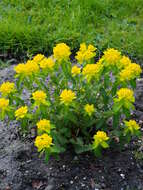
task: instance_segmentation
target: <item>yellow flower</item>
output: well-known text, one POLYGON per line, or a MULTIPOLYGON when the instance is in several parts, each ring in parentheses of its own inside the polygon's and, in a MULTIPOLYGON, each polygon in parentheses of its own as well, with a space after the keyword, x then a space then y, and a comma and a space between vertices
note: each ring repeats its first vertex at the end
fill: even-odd
POLYGON ((121 56, 121 52, 118 52, 120 51, 113 49, 115 48, 110 48, 105 51, 104 52, 104 56, 103 56, 106 63, 104 64, 107 66, 112 66, 116 65, 116 63, 120 60, 121 56))
POLYGON ((81 43, 83 44, 80 44, 80 48, 78 52, 76 53, 77 55, 75 57, 81 65, 84 61, 85 61, 89 60, 94 57, 95 57, 96 53, 95 54, 96 49, 93 45, 89 44, 91 45, 88 45, 88 48, 85 43, 81 43))
POLYGON ((80 74, 80 70, 81 70, 79 67, 75 66, 73 66, 71 71, 72 75, 72 76, 76 76, 76 75, 80 74))
POLYGON ((40 63, 40 68, 45 69, 53 69, 54 64, 55 64, 53 59, 49 57, 50 58, 44 58, 40 63))
POLYGON ((43 104, 45 104, 47 95, 46 94, 46 93, 40 90, 37 91, 33 93, 32 94, 32 98, 36 101, 34 102, 38 105, 43 104))
POLYGON ((24 63, 21 63, 17 65, 14 69, 18 75, 23 74, 25 74, 26 68, 24 63))
POLYGON ((5 96, 15 91, 15 84, 10 82, 4 82, 0 87, 0 92, 3 93, 1 94, 5 96))
POLYGON ((92 51, 92 52, 97 50, 97 48, 90 44, 88 46, 88 51, 92 51))
POLYGON ((76 56, 75 57, 81 65, 84 61, 86 59, 84 57, 84 53, 83 53, 80 51, 78 51, 76 56))
POLYGON ((94 137, 93 147, 95 150, 98 146, 102 146, 104 148, 108 148, 109 146, 106 141, 108 141, 109 137, 107 136, 106 132, 102 131, 96 131, 98 132, 94 135, 93 139, 94 137))
POLYGON ((70 90, 65 89, 65 91, 64 89, 60 95, 60 98, 61 102, 65 104, 66 105, 70 104, 75 98, 76 100, 76 96, 75 93, 70 90))
POLYGON ((85 77, 89 82, 93 77, 94 79, 94 77, 98 79, 100 75, 101 71, 102 73, 103 65, 98 63, 96 64, 88 64, 83 68, 83 72, 82 73, 84 77, 85 75, 85 77))
POLYGON ((140 129, 140 127, 136 122, 135 120, 130 120, 128 121, 124 121, 126 127, 125 128, 124 132, 126 135, 129 131, 132 135, 134 134, 136 134, 134 133, 140 129))
POLYGON ((9 104, 9 100, 4 98, 0 98, 0 108, 1 110, 5 110, 8 106, 9 104))
POLYGON ((57 46, 53 48, 53 50, 54 58, 60 62, 60 61, 64 60, 68 60, 71 53, 70 49, 69 45, 68 47, 65 43, 60 43, 56 45, 57 46))
POLYGON ((103 64, 104 60, 104 57, 101 57, 96 64, 103 64))
POLYGON ((37 63, 32 60, 28 60, 26 64, 25 63, 26 70, 26 74, 29 75, 34 74, 32 73, 37 73, 39 71, 39 67, 37 63))
POLYGON ((121 88, 121 89, 117 91, 117 95, 118 97, 114 99, 115 104, 117 102, 123 101, 122 102, 124 107, 128 109, 132 107, 133 107, 132 104, 133 103, 135 102, 134 93, 131 89, 125 88, 121 88))
POLYGON ((50 132, 51 124, 50 125, 50 120, 43 119, 41 120, 36 124, 38 128, 39 133, 40 132, 44 131, 48 133, 50 132))
POLYGON ((23 106, 19 108, 15 111, 15 116, 17 120, 20 119, 24 118, 26 115, 28 111, 28 110, 27 106, 23 106))
POLYGON ((86 104, 84 108, 84 109, 89 116, 91 116, 94 111, 95 111, 94 106, 93 104, 89 105, 90 104, 86 104))
POLYGON ((45 56, 41 54, 36 54, 38 55, 34 56, 33 61, 37 63, 41 63, 39 62, 45 58, 45 56))
POLYGON ((87 47, 85 43, 81 43, 80 46, 79 52, 80 51, 81 52, 85 52, 87 49, 87 47))
POLYGON ((119 101, 123 99, 125 99, 129 101, 134 102, 135 100, 134 96, 134 92, 130 89, 126 88, 121 88, 121 89, 117 91, 117 93, 119 101))
POLYGON ((15 68, 15 70, 17 74, 17 76, 21 75, 28 76, 26 75, 31 75, 37 73, 39 71, 39 67, 37 63, 32 60, 28 60, 26 64, 20 63, 22 64, 18 64, 15 68))
POLYGON ((138 75, 140 75, 142 71, 140 65, 139 65, 135 63, 133 63, 129 64, 129 65, 124 68, 126 69, 124 69, 120 72, 119 77, 120 81, 124 82, 125 81, 129 81, 134 79, 138 77, 140 76, 138 75))
POLYGON ((52 144, 53 144, 52 141, 52 137, 47 134, 42 134, 44 135, 38 136, 36 137, 35 142, 36 143, 34 143, 37 148, 38 148, 38 152, 39 152, 45 149, 49 149, 52 144))
POLYGON ((124 68, 130 65, 131 63, 131 59, 130 61, 129 57, 125 56, 121 56, 123 57, 121 58, 118 66, 120 68, 124 68))

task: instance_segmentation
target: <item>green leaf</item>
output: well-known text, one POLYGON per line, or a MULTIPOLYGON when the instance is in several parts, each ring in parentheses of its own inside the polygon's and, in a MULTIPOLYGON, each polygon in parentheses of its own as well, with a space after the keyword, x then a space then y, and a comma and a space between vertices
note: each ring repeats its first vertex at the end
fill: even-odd
POLYGON ((45 149, 45 158, 46 164, 49 160, 50 156, 50 150, 49 149, 45 149))
POLYGON ((122 102, 116 102, 113 106, 113 112, 115 113, 119 112, 123 105, 122 102))
POLYGON ((92 145, 91 144, 87 145, 75 146, 75 152, 78 154, 85 152, 91 151, 92 149, 92 145))
POLYGON ((102 147, 104 148, 108 148, 109 146, 104 140, 101 144, 102 147))
POLYGON ((114 114, 113 117, 113 127, 116 128, 120 125, 119 124, 120 114, 114 114))
POLYGON ((102 117, 97 123, 96 125, 96 129, 99 129, 100 128, 104 125, 105 121, 102 117))

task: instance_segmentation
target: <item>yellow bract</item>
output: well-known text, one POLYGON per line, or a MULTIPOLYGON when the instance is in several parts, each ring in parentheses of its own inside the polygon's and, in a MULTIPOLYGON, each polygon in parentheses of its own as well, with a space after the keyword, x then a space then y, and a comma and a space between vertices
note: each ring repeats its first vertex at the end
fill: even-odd
POLYGON ((44 135, 38 136, 36 137, 35 142, 36 143, 34 143, 37 148, 38 148, 38 152, 39 152, 45 149, 50 148, 50 147, 53 143, 52 142, 52 137, 47 134, 42 134, 44 135))
POLYGON ((8 106, 9 104, 9 100, 4 98, 0 98, 0 108, 1 110, 5 110, 8 106))
POLYGON ((60 43, 56 45, 53 49, 54 58, 60 62, 60 61, 64 60, 68 60, 71 53, 70 49, 69 45, 68 47, 65 43, 60 43))
POLYGON ((3 93, 1 94, 5 96, 15 91, 15 84, 10 82, 3 82, 5 83, 1 84, 0 88, 0 92, 3 93))
POLYGON ((98 79, 100 75, 101 71, 102 73, 103 65, 99 63, 96 64, 88 64, 84 67, 82 73, 84 77, 85 75, 85 78, 89 81, 93 78, 94 78, 98 79))
POLYGON ((76 76, 76 75, 80 74, 81 70, 79 67, 75 66, 73 66, 71 71, 72 75, 72 76, 76 76))
POLYGON ((107 132, 101 131, 96 131, 98 132, 94 135, 93 139, 94 137, 93 148, 95 148, 96 149, 99 145, 103 147, 104 148, 108 148, 109 147, 107 143, 106 142, 109 138, 106 133, 107 132))
POLYGON ((133 90, 126 88, 121 88, 121 89, 117 91, 118 101, 123 100, 125 100, 126 102, 126 100, 130 102, 134 103, 135 99, 134 97, 134 93, 133 90))
POLYGON ((45 104, 47 95, 46 94, 46 93, 40 90, 37 91, 33 93, 32 94, 32 98, 36 101, 34 102, 38 105, 43 104, 45 104))
POLYGON ((115 48, 110 48, 105 51, 104 52, 104 56, 103 56, 105 61, 105 65, 107 66, 111 66, 116 65, 116 63, 120 60, 121 56, 121 52, 118 52, 120 51, 113 49, 115 48))
POLYGON ((124 69, 120 72, 119 77, 120 81, 124 82, 125 81, 129 81, 138 77, 140 76, 138 75, 140 75, 142 71, 140 65, 139 65, 135 63, 133 63, 129 64, 129 65, 124 68, 126 69, 124 69))
POLYGON ((39 71, 39 67, 37 63, 32 60, 28 60, 26 64, 22 63, 17 65, 15 68, 15 70, 17 74, 17 76, 21 75, 28 76, 26 75, 31 75, 37 73, 39 71))
POLYGON ((36 124, 38 128, 39 133, 40 132, 44 131, 48 133, 50 132, 51 124, 50 125, 50 120, 43 119, 41 120, 36 124))
POLYGON ((23 106, 21 107, 15 111, 15 116, 17 120, 20 119, 24 118, 26 115, 28 111, 28 110, 27 106, 23 106))
POLYGON ((119 63, 117 63, 118 67, 120 68, 124 68, 131 64, 131 59, 130 61, 129 57, 125 56, 121 56, 123 57, 121 58, 119 63))
POLYGON ((50 58, 44 58, 40 63, 40 68, 45 69, 53 69, 55 63, 53 59, 49 57, 50 58))
POLYGON ((140 127, 136 122, 135 120, 130 120, 128 121, 124 121, 126 127, 125 130, 125 135, 127 132, 131 132, 132 136, 135 132, 136 130, 137 132, 140 128, 140 127))
POLYGON ((95 110, 94 105, 93 104, 89 105, 91 104, 86 104, 84 108, 84 109, 89 116, 91 116, 95 110))
POLYGON ((61 102, 65 104, 66 105, 70 104, 75 98, 76 100, 76 96, 75 93, 70 90, 65 89, 65 91, 64 89, 60 95, 60 98, 61 102))
POLYGON ((38 55, 34 56, 33 61, 37 63, 40 63, 41 60, 45 58, 46 57, 42 54, 36 54, 38 55))
POLYGON ((88 48, 85 43, 81 43, 83 44, 80 44, 80 48, 78 52, 75 54, 78 54, 74 57, 77 59, 80 64, 81 64, 85 61, 89 60, 94 57, 95 57, 96 53, 95 54, 96 48, 92 45, 88 45, 88 48))

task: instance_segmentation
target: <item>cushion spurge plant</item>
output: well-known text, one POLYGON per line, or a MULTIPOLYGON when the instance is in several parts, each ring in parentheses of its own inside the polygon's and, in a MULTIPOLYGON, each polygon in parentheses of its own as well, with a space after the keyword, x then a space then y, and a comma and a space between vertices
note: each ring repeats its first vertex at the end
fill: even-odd
POLYGON ((140 75, 142 71, 140 66, 137 64, 132 62, 128 57, 123 55, 117 50, 110 48, 103 52, 103 56, 95 63, 94 58, 96 55, 96 47, 82 43, 75 57, 78 62, 73 64, 70 60, 71 51, 69 46, 64 43, 59 43, 53 49, 53 56, 47 57, 41 54, 36 55, 33 59, 29 60, 25 63, 20 63, 15 68, 16 85, 7 81, 0 86, 0 91, 1 95, 0 102, 0 116, 2 120, 6 115, 11 119, 16 118, 24 131, 28 133, 29 129, 33 127, 37 128, 37 136, 35 139, 35 145, 40 153, 45 154, 47 160, 51 154, 56 154, 65 151, 71 144, 77 154, 86 151, 93 151, 97 156, 102 154, 102 149, 112 148, 116 145, 122 144, 129 142, 133 136, 140 136, 140 127, 134 120, 130 120, 130 114, 134 107, 135 98, 134 97, 134 89, 136 84, 136 80, 140 75), (22 95, 24 88, 29 92, 30 96, 28 96, 27 101, 24 101, 22 95), (108 126, 109 120, 113 121, 112 126, 108 126), (114 140, 118 138, 118 143, 114 140))

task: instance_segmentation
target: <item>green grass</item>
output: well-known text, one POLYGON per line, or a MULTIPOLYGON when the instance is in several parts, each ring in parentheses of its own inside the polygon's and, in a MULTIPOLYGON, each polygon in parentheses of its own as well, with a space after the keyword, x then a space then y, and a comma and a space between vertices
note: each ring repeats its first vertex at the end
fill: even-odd
POLYGON ((59 42, 65 42, 71 46, 74 49, 78 48, 81 42, 93 43, 97 47, 102 50, 108 47, 114 47, 131 56, 131 58, 136 58, 139 60, 143 59, 143 0, 4 0, 0 2, 0 53, 12 54, 13 57, 17 57, 21 55, 31 55, 40 52, 50 54, 54 45, 59 42))

